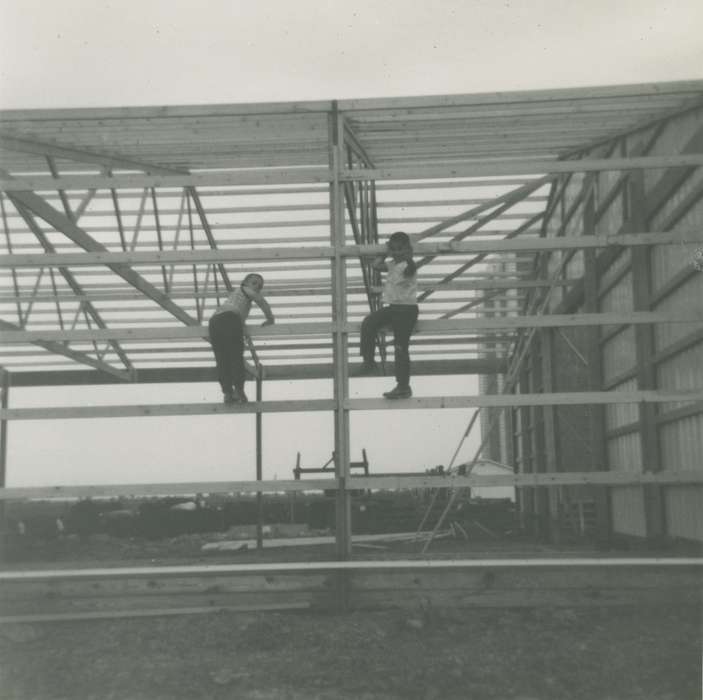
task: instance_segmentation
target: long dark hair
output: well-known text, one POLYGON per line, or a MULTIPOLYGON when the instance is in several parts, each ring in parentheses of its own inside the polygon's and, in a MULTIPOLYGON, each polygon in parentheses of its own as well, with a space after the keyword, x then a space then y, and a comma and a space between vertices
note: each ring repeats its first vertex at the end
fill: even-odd
POLYGON ((412 257, 412 243, 408 234, 402 231, 397 231, 390 236, 388 242, 396 245, 405 247, 409 249, 411 253, 409 257, 406 260, 407 264, 403 274, 407 279, 415 275, 417 271, 417 266, 412 257))

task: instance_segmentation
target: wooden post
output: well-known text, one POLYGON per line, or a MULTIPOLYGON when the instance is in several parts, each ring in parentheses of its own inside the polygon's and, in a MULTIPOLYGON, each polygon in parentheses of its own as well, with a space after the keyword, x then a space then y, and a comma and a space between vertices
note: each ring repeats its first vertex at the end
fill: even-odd
MULTIPOLYGON (((543 423, 543 441, 546 471, 552 473, 559 471, 559 465, 556 436, 556 412, 554 406, 548 405, 542 407, 543 423)), ((542 391, 549 393, 554 392, 553 355, 553 329, 543 329, 540 333, 540 340, 542 351, 542 391)), ((558 543, 560 539, 559 506, 559 492, 556 487, 547 488, 547 508, 549 523, 549 537, 552 542, 558 543)))
MULTIPOLYGON (((639 432, 642 457, 642 468, 644 472, 653 471, 660 469, 660 448, 656 405, 642 402, 639 407, 639 432)), ((631 262, 633 293, 633 306, 635 311, 650 311, 652 286, 651 279, 651 246, 636 246, 631 249, 631 262)), ((638 389, 657 389, 656 370, 653 361, 655 349, 654 329, 652 325, 637 325, 635 329, 635 345, 638 389)), ((661 487, 652 485, 644 487, 644 500, 646 535, 651 544, 655 544, 665 536, 666 532, 664 501, 661 487)), ((628 183, 629 220, 634 230, 646 231, 644 179, 641 171, 630 172, 628 183)))
MULTIPOLYGON (((0 487, 4 488, 6 485, 7 448, 8 432, 8 420, 3 418, 0 422, 0 487)), ((7 409, 9 404, 10 374, 7 370, 0 369, 0 408, 7 409)), ((0 504, 0 532, 5 532, 6 528, 5 515, 5 503, 3 500, 0 504)))
MULTIPOLYGON (((330 136, 330 165, 333 177, 330 188, 331 241, 335 254, 331 261, 332 291, 332 313, 336 326, 333 330, 333 396, 335 405, 334 414, 334 440, 335 476, 340 481, 336 497, 336 536, 337 556, 341 561, 351 558, 351 502, 346 483, 350 476, 349 411, 344 405, 348 395, 348 337, 343 325, 346 321, 346 264, 341 250, 345 243, 343 182, 339 179, 344 160, 343 143, 344 125, 335 100, 330 116, 329 126, 330 136)), ((340 606, 346 606, 346 585, 340 585, 340 606)))
MULTIPOLYGON (((608 467, 605 422, 605 406, 593 404, 590 408, 590 439, 592 460, 589 468, 596 471, 605 471, 608 467)), ((603 383, 602 358, 600 341, 601 333, 601 326, 591 326, 588 331, 586 354, 588 365, 588 390, 601 392, 603 383)), ((584 294, 583 309, 585 313, 597 313, 599 309, 599 299, 597 253, 596 249, 584 249, 584 294)), ((607 487, 595 487, 596 515, 596 538, 602 542, 608 543, 612 536, 611 494, 607 487)), ((595 235, 595 203, 593 190, 584 203, 583 224, 583 232, 584 236, 595 235)))
MULTIPOLYGON (((256 415, 256 478, 258 482, 263 479, 262 456, 262 412, 257 410, 256 415)), ((257 543, 257 549, 263 549, 263 496, 261 492, 257 492, 256 496, 257 508, 257 529, 256 533, 257 543)), ((260 404, 262 400, 262 393, 263 383, 260 368, 256 378, 256 401, 260 404)))

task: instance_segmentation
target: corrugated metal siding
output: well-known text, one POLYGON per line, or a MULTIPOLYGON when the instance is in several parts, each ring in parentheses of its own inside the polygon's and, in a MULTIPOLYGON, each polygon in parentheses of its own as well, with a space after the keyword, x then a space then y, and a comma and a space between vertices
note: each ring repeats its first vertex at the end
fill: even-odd
MULTIPOLYGON (((703 272, 693 275, 682 285, 656 305, 655 310, 661 312, 670 312, 674 314, 684 314, 688 311, 699 310, 703 304, 703 272)), ((671 344, 695 331, 700 330, 700 323, 694 322, 690 323, 661 323, 655 325, 655 345, 656 351, 664 350, 671 344)))
POLYGON ((635 340, 633 327, 629 326, 619 333, 602 344, 602 369, 604 382, 608 383, 623 373, 633 368, 635 359, 633 351, 635 340))
MULTIPOLYGON (((639 433, 636 432, 609 439, 607 445, 607 450, 609 466, 610 470, 614 471, 632 473, 640 473, 642 469, 641 449, 639 433)), ((627 420, 628 423, 633 421, 627 420)))
POLYGON ((632 276, 630 271, 624 275, 620 281, 616 284, 607 292, 601 296, 600 303, 600 310, 603 312, 611 312, 630 311, 633 307, 633 297, 632 276))
POLYGON ((703 471, 703 413, 686 417, 674 422, 662 425, 659 431, 662 469, 666 471, 703 471))
POLYGON ((703 487, 697 486, 677 486, 675 487, 668 487, 665 491, 666 519, 667 531, 670 536, 703 541, 703 487))
POLYGON ((620 534, 642 537, 646 535, 646 528, 644 510, 643 490, 639 487, 618 487, 611 490, 612 518, 613 531, 620 534))
MULTIPOLYGON (((659 363, 657 370, 657 385, 660 390, 678 390, 685 391, 703 387, 703 342, 687 350, 678 354, 669 360, 659 363)), ((687 402, 673 402, 660 405, 661 412, 667 412, 687 405, 687 402)))
MULTIPOLYGON (((686 417, 660 425, 659 432, 661 469, 665 471, 703 470, 703 414, 686 417)), ((689 485, 665 487, 664 495, 667 535, 703 541, 703 488, 689 485)), ((664 390, 687 390, 703 387, 703 342, 657 364, 657 388, 664 390)), ((651 259, 652 284, 655 295, 673 278, 692 267, 692 256, 699 243, 683 243, 652 248, 651 259)), ((652 310, 677 313, 700 309, 703 302, 703 273, 694 274, 682 285, 659 302, 652 310)), ((700 126, 703 110, 698 110, 687 117, 678 119, 668 127, 658 140, 652 155, 680 152, 700 126)), ((686 197, 703 181, 703 173, 699 170, 692 175, 668 200, 651 222, 651 229, 658 230, 664 228, 665 222, 686 197)), ((700 323, 684 324, 656 324, 654 331, 656 352, 660 352, 679 340, 700 329, 700 323)), ((670 230, 696 230, 695 238, 703 244, 703 202, 698 201, 670 230)), ((646 188, 652 187, 661 175, 658 171, 645 171, 646 188)), ((680 402, 675 404, 661 404, 658 409, 662 414, 688 404, 680 402)))

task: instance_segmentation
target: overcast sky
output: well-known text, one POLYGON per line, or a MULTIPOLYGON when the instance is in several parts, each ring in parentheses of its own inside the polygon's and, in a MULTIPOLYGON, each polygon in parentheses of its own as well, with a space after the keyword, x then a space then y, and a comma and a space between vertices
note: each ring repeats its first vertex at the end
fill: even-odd
MULTIPOLYGON (((0 0, 0 106, 5 109, 250 102, 486 92, 700 79, 703 75, 703 0, 531 0, 508 2, 468 0, 293 0, 191 0, 125 0, 110 2, 95 0, 0 0)), ((253 478, 254 417, 229 417, 20 422, 9 425, 8 485, 78 483, 181 481, 253 478)), ((381 412, 352 416, 353 460, 367 447, 374 471, 422 469, 450 461, 471 411, 381 412)), ((332 450, 332 418, 309 416, 264 416, 266 478, 289 478, 298 449, 306 466, 322 466, 332 450)), ((13 390, 12 406, 220 400, 216 384, 184 387, 151 387, 13 390)), ((476 393, 472 377, 456 379, 428 378, 413 381, 417 395, 476 393)), ((324 383, 294 382, 266 387, 269 399, 317 395, 324 383)), ((388 388, 389 380, 356 380, 352 396, 373 396, 388 388)), ((468 443, 460 457, 471 458, 473 446, 468 443)))

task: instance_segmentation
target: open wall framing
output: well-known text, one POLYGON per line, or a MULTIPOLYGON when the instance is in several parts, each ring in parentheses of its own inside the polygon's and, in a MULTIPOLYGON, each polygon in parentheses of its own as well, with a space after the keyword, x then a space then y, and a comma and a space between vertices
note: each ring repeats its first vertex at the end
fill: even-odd
MULTIPOLYGON (((357 489, 516 484, 525 519, 547 529, 564 505, 585 495, 595 501, 602 532, 702 540, 703 342, 703 275, 697 253, 702 245, 703 82, 438 97, 148 108, 0 111, 0 143, 3 287, 0 298, 3 453, 14 420, 320 410, 334 414, 334 479, 152 485, 153 492, 336 490, 338 557, 350 556, 350 490, 357 489), (8 398, 12 387, 101 383, 214 381, 206 319, 251 266, 263 272, 279 319, 274 327, 250 327, 249 357, 256 380, 332 378, 330 398, 287 402, 257 401, 234 409, 217 404, 12 408, 8 398), (420 396, 401 402, 349 398, 349 366, 354 363, 360 319, 379 302, 369 291, 374 275, 362 256, 378 252, 394 229, 411 233, 420 265, 420 318, 412 350, 414 374, 478 374, 486 393, 464 397, 420 396), (481 408, 488 455, 515 466, 514 477, 358 477, 350 474, 349 415, 353 410, 452 408, 481 408)), ((108 487, 0 489, 2 499, 55 494, 130 494, 136 487, 118 484, 108 487)), ((392 358, 392 345, 381 344, 382 357, 392 358)))

